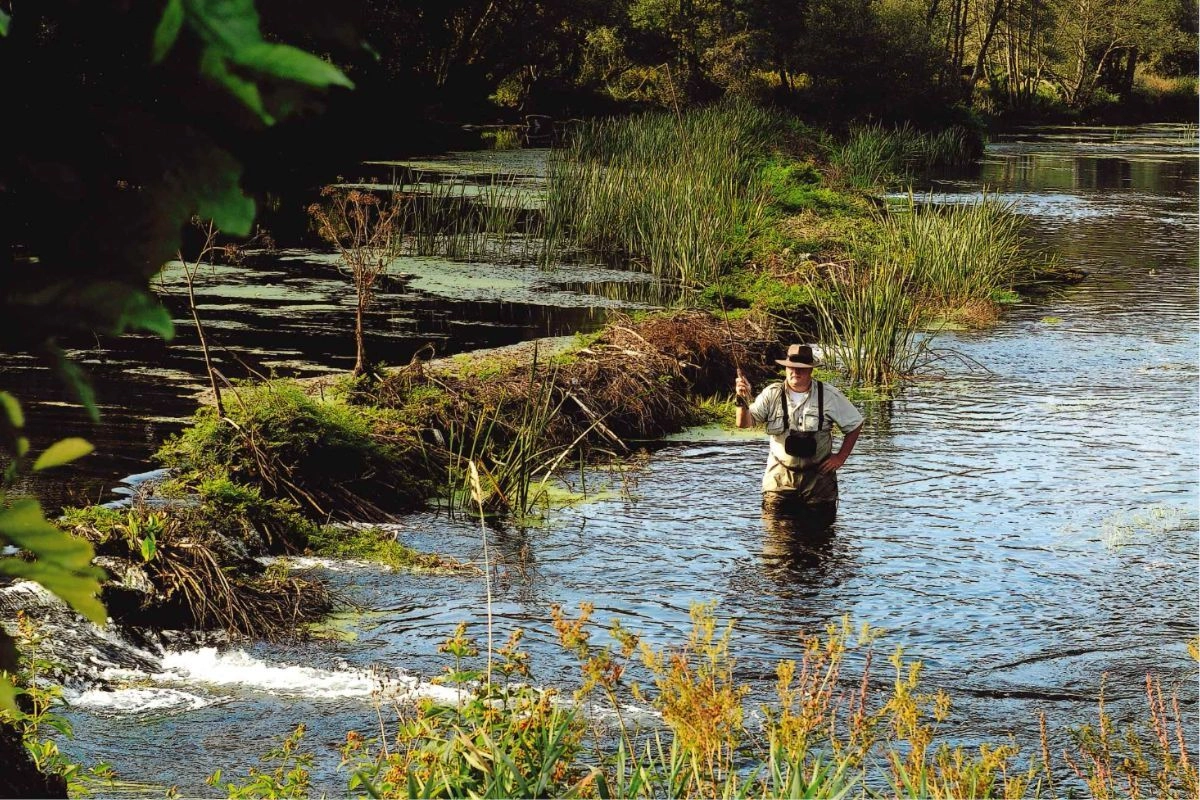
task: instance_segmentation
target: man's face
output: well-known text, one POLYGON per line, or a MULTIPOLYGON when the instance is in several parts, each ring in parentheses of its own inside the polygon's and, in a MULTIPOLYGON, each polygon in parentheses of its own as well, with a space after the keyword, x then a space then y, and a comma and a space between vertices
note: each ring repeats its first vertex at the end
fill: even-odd
POLYGON ((786 378, 788 386, 794 391, 806 391, 811 381, 812 368, 801 368, 785 366, 787 376, 786 378))

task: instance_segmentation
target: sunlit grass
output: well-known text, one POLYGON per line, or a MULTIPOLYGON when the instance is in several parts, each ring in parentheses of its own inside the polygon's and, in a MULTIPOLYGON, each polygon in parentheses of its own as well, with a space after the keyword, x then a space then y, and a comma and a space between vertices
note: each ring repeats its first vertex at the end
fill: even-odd
POLYGON ((718 277, 745 249, 751 237, 766 224, 768 196, 759 175, 758 164, 765 154, 772 117, 762 110, 746 104, 727 104, 678 115, 663 113, 591 123, 579 130, 569 145, 553 153, 548 167, 547 231, 552 240, 570 242, 610 258, 629 261, 665 280, 688 286, 705 285, 718 277))
POLYGON ((854 127, 844 142, 831 148, 829 156, 834 172, 844 184, 861 189, 871 189, 887 185, 917 172, 943 166, 963 166, 975 160, 981 152, 981 144, 977 136, 961 126, 954 126, 935 132, 925 132, 906 124, 889 128, 879 124, 854 127))

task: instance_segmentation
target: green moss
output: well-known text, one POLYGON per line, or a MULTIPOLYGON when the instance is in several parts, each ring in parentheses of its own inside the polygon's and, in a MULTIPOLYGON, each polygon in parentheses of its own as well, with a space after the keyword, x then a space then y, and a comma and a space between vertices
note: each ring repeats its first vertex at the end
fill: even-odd
POLYGON ((309 550, 315 555, 343 559, 365 560, 381 564, 395 570, 422 572, 450 573, 474 570, 471 566, 443 556, 421 553, 398 542, 394 535, 379 527, 361 527, 349 528, 329 526, 320 526, 309 536, 309 550))
MULTIPOLYGON (((433 492, 430 480, 416 477, 424 457, 418 432, 399 412, 309 396, 298 384, 290 381, 272 381, 231 391, 226 407, 229 420, 221 420, 211 406, 198 409, 189 427, 165 443, 156 456, 165 465, 178 471, 193 487, 216 476, 242 486, 256 488, 266 500, 288 499, 306 514, 319 518, 342 510, 401 509, 419 506, 433 492)), ((252 500, 246 495, 230 496, 231 488, 212 485, 218 499, 241 502, 252 500)))
POLYGON ((761 271, 741 270, 727 276, 718 284, 711 285, 698 295, 697 302, 700 307, 715 311, 723 308, 731 317, 737 315, 737 309, 752 309, 770 314, 791 315, 801 308, 812 305, 812 293, 807 285, 785 282, 774 276, 761 271))
POLYGON ((89 527, 106 536, 125 521, 125 512, 118 509, 99 506, 90 506, 86 507, 71 507, 64 509, 60 524, 69 530, 80 527, 89 527))
POLYGON ((690 424, 694 426, 715 426, 726 429, 735 428, 736 409, 731 396, 725 397, 718 397, 698 398, 693 407, 694 414, 690 424))

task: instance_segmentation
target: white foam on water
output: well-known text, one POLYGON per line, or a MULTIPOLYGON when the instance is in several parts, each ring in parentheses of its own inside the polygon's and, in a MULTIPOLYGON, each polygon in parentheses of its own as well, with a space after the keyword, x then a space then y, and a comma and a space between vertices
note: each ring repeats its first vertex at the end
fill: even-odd
POLYGON ((272 664, 250 655, 243 650, 219 651, 215 648, 206 647, 191 651, 166 653, 162 659, 163 672, 154 678, 167 684, 176 682, 217 688, 234 687, 263 691, 269 694, 320 698, 369 697, 379 682, 370 672, 359 670, 329 670, 290 664, 272 664))
POLYGON ((102 715, 122 716, 136 714, 167 714, 191 711, 215 704, 217 700, 182 691, 158 687, 107 689, 95 688, 80 690, 64 689, 64 697, 73 708, 83 709, 102 715))
POLYGON ((255 559, 265 566, 271 566, 280 562, 286 563, 291 571, 300 571, 318 569, 322 569, 332 572, 352 571, 372 568, 381 569, 380 565, 365 560, 343 559, 307 556, 263 556, 255 559))

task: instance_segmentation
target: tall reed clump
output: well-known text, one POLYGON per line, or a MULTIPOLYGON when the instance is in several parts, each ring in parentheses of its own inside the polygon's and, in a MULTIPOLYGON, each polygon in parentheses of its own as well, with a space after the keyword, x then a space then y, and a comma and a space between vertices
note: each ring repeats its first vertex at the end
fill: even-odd
POLYGON ((818 335, 827 360, 842 370, 852 385, 882 387, 894 385, 900 378, 913 372, 924 350, 924 344, 918 334, 921 312, 912 293, 912 263, 900 256, 858 246, 855 260, 842 264, 827 264, 823 276, 809 278, 810 291, 817 314, 818 335))
POLYGON ((475 261, 493 260, 502 261, 539 262, 544 259, 543 218, 531 190, 512 176, 495 172, 477 181, 448 180, 424 182, 420 173, 412 175, 412 184, 393 188, 407 198, 398 222, 403 234, 403 251, 408 254, 422 256, 444 256, 451 259, 475 261))
POLYGON ((1034 254, 1023 232, 1023 219, 1012 212, 1012 206, 987 196, 975 202, 937 206, 917 204, 911 194, 904 205, 883 217, 880 235, 882 251, 899 254, 911 263, 911 284, 925 304, 939 310, 988 299, 998 291, 1009 290, 1034 276, 1034 254))
POLYGON ((767 219, 768 195, 757 173, 775 122, 771 115, 749 104, 727 103, 681 114, 661 113, 590 123, 580 128, 566 146, 554 152, 548 164, 546 216, 547 234, 555 244, 571 243, 613 258, 623 258, 652 272, 658 279, 688 286, 703 286, 715 280, 767 219))
POLYGON ((935 132, 923 132, 906 123, 890 128, 877 124, 853 127, 843 143, 833 146, 829 153, 831 166, 841 181, 855 188, 868 189, 882 186, 918 172, 938 167, 965 166, 978 158, 983 149, 979 137, 963 126, 954 126, 935 132))
POLYGON ((894 207, 880 219, 874 238, 853 241, 846 263, 827 264, 807 279, 817 316, 819 337, 830 360, 845 371, 851 383, 864 386, 888 386, 919 368, 927 355, 932 334, 922 331, 937 318, 973 319, 995 313, 995 298, 1034 278, 1037 255, 1023 233, 1024 221, 1007 205, 987 196, 976 202, 945 206, 918 205, 910 194, 904 206, 894 207))

